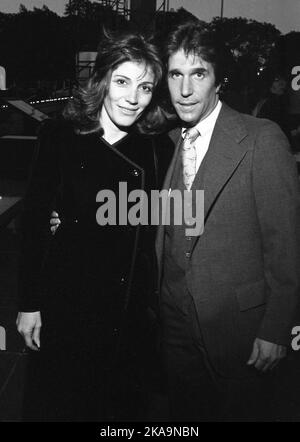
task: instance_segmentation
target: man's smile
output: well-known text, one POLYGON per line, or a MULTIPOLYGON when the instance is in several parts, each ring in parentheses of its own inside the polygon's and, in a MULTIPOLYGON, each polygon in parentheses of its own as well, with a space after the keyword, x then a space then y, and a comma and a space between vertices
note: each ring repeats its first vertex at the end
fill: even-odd
POLYGON ((187 103, 180 102, 176 103, 178 104, 180 108, 184 111, 189 111, 193 109, 198 103, 187 103))

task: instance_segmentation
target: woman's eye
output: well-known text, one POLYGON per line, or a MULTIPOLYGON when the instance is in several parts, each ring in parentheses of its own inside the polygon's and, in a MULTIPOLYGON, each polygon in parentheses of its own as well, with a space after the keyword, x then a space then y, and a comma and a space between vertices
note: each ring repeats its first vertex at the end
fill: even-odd
POLYGON ((116 82, 117 84, 122 85, 126 84, 126 81, 123 79, 117 79, 116 82))
POLYGON ((152 93, 153 89, 149 86, 143 86, 142 89, 143 87, 143 91, 145 91, 147 93, 152 93))

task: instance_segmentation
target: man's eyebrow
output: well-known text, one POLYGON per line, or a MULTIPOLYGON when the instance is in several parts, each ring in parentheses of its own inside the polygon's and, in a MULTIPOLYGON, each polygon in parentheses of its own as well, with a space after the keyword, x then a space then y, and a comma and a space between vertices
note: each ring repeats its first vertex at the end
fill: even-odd
POLYGON ((198 67, 193 69, 192 68, 192 73, 196 73, 200 72, 202 73, 207 72, 207 69, 202 67, 198 67))
MULTIPOLYGON (((190 73, 199 73, 199 72, 203 73, 207 72, 207 69, 202 67, 197 67, 192 69, 191 69, 190 73)), ((170 74, 177 73, 181 73, 180 69, 176 68, 172 69, 171 69, 167 72, 170 74)))

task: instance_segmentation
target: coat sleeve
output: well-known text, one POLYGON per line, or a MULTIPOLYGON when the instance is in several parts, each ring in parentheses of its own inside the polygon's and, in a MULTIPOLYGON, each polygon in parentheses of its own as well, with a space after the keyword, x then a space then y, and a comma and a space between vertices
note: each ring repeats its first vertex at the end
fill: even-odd
POLYGON ((59 174, 56 135, 57 132, 53 121, 48 120, 41 124, 38 136, 38 140, 34 156, 32 169, 28 187, 24 201, 23 211, 21 217, 21 251, 19 271, 19 311, 29 312, 32 311, 39 311, 41 308, 42 284, 41 284, 43 264, 46 256, 48 242, 51 235, 49 220, 59 182, 59 174))
POLYGON ((286 137, 276 124, 266 121, 265 120, 257 138, 253 159, 253 185, 258 219, 260 227, 264 260, 264 275, 267 287, 267 300, 266 311, 257 336, 262 339, 279 344, 289 345, 291 340, 291 329, 297 308, 299 297, 300 257, 300 237, 299 233, 300 221, 300 201, 299 180, 297 174, 296 164, 290 151, 286 137))

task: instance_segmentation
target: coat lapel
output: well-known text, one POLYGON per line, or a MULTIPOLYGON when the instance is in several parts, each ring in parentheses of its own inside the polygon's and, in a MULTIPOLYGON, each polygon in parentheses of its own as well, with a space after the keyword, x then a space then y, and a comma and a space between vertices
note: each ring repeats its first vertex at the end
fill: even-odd
MULTIPOLYGON (((165 178, 163 185, 162 190, 169 190, 171 184, 174 171, 181 144, 181 128, 176 128, 169 133, 170 138, 171 138, 176 146, 174 152, 172 159, 165 178)), ((163 252, 164 236, 165 228, 164 224, 160 222, 157 229, 156 242, 156 252, 158 261, 159 277, 160 281, 161 261, 163 252)))
MULTIPOLYGON (((208 151, 204 159, 203 172, 202 176, 197 176, 193 185, 195 188, 204 189, 204 223, 205 223, 219 194, 226 185, 244 157, 248 149, 246 143, 240 144, 247 136, 247 132, 240 114, 223 104, 213 132, 208 151)), ((199 236, 193 238, 193 249, 199 237, 199 236)))
MULTIPOLYGON (((198 173, 193 184, 193 188, 204 189, 204 216, 205 222, 209 215, 218 196, 237 168, 248 150, 247 146, 247 142, 241 143, 247 136, 247 131, 241 115, 224 104, 223 104, 214 129, 207 154, 204 159, 205 163, 202 177, 198 173)), ((174 171, 177 157, 179 153, 181 142, 180 129, 176 129, 170 133, 170 137, 177 142, 174 154, 164 182, 163 189, 169 190, 174 171)), ((161 273, 161 266, 163 250, 164 234, 164 225, 158 227, 156 242, 156 249, 158 261, 159 277, 161 273)), ((199 237, 194 237, 192 248, 194 249, 199 237)))
POLYGON ((203 176, 203 186, 205 193, 204 197, 205 201, 205 208, 204 213, 206 219, 210 211, 215 200, 220 192, 232 175, 247 152, 246 148, 238 143, 230 137, 222 124, 222 120, 220 123, 217 122, 213 133, 205 162, 203 176))
POLYGON ((176 163, 177 157, 179 153, 182 138, 181 137, 181 129, 179 128, 175 128, 177 129, 172 130, 169 135, 170 137, 173 141, 175 145, 175 148, 173 156, 169 167, 164 181, 162 189, 166 189, 169 190, 173 175, 176 163))

